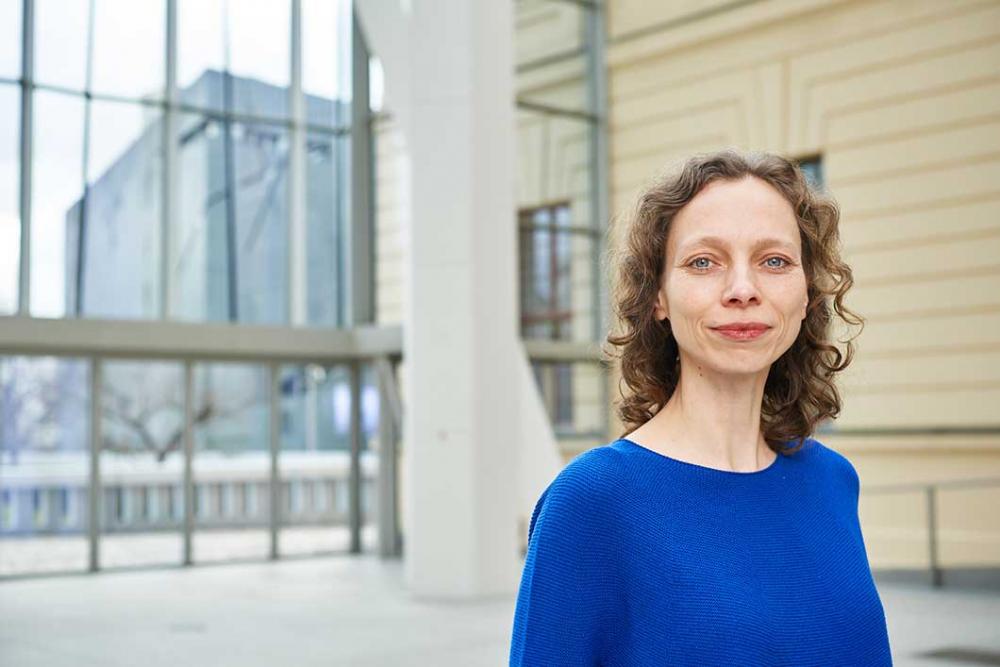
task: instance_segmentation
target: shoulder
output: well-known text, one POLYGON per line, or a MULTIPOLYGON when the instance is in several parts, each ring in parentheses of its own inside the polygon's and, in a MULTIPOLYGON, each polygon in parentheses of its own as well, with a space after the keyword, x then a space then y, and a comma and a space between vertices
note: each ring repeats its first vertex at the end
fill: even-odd
POLYGON ((614 503, 621 490, 621 454, 607 445, 603 445, 578 454, 561 470, 542 493, 536 504, 529 530, 529 537, 540 514, 546 516, 549 521, 568 522, 594 521, 609 517, 614 503))
POLYGON ((819 471, 833 483, 845 486, 856 495, 859 491, 860 481, 855 468, 847 456, 814 438, 808 438, 800 453, 805 459, 812 459, 819 471))

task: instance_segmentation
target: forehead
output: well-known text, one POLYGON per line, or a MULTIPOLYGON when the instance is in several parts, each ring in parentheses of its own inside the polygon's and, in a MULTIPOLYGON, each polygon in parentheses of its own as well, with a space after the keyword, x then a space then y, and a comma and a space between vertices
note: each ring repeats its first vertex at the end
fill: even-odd
POLYGON ((801 244, 796 216, 787 200, 772 186, 757 178, 749 178, 736 181, 714 181, 704 188, 674 216, 668 238, 668 251, 680 251, 700 245, 702 239, 709 237, 725 245, 752 246, 769 239, 781 242, 794 249, 799 249, 801 244))

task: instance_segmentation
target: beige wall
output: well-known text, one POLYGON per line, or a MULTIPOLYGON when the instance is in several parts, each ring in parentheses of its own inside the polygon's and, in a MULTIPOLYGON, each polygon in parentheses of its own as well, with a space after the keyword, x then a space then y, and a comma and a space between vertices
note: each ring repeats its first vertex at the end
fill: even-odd
MULTIPOLYGON (((842 429, 1000 425, 1000 135, 1000 2, 894 0, 879 2, 814 1, 746 3, 726 10, 723 3, 610 1, 608 12, 612 209, 624 210, 648 179, 692 153, 728 146, 775 151, 796 157, 822 153, 826 183, 841 206, 844 252, 857 280, 847 303, 867 319, 856 360, 843 379, 844 411, 835 424, 842 429)), ((882 496, 863 490, 882 483, 1000 477, 1000 437, 895 436, 855 437, 828 435, 819 438, 850 457, 862 477, 862 523, 874 568, 926 564, 925 500, 921 495, 882 496)), ((1000 564, 1000 486, 988 491, 942 491, 939 499, 943 565, 1000 564)))

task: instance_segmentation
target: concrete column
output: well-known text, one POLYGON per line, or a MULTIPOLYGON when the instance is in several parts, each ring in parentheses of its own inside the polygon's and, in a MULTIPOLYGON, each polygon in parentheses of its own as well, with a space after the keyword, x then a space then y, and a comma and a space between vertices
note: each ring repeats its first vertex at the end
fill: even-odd
POLYGON ((517 283, 514 178, 513 6, 510 0, 475 2, 464 0, 360 0, 357 4, 373 52, 382 59, 386 77, 386 108, 401 119, 409 161, 410 210, 405 223, 410 244, 404 274, 407 288, 403 351, 406 362, 403 442, 406 483, 403 492, 405 578, 409 589, 420 598, 469 598, 514 592, 519 578, 517 447, 522 424, 519 415, 520 370, 524 362, 517 327, 517 283))

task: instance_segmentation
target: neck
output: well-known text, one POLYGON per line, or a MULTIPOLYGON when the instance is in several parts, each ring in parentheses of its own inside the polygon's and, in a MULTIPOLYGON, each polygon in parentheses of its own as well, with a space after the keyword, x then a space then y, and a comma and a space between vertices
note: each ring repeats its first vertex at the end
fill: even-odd
POLYGON ((743 375, 719 374, 685 359, 682 354, 680 381, 669 401, 648 423, 649 434, 670 444, 671 449, 687 460, 711 467, 741 472, 761 470, 773 461, 774 454, 765 441, 760 429, 760 412, 768 371, 743 375))

